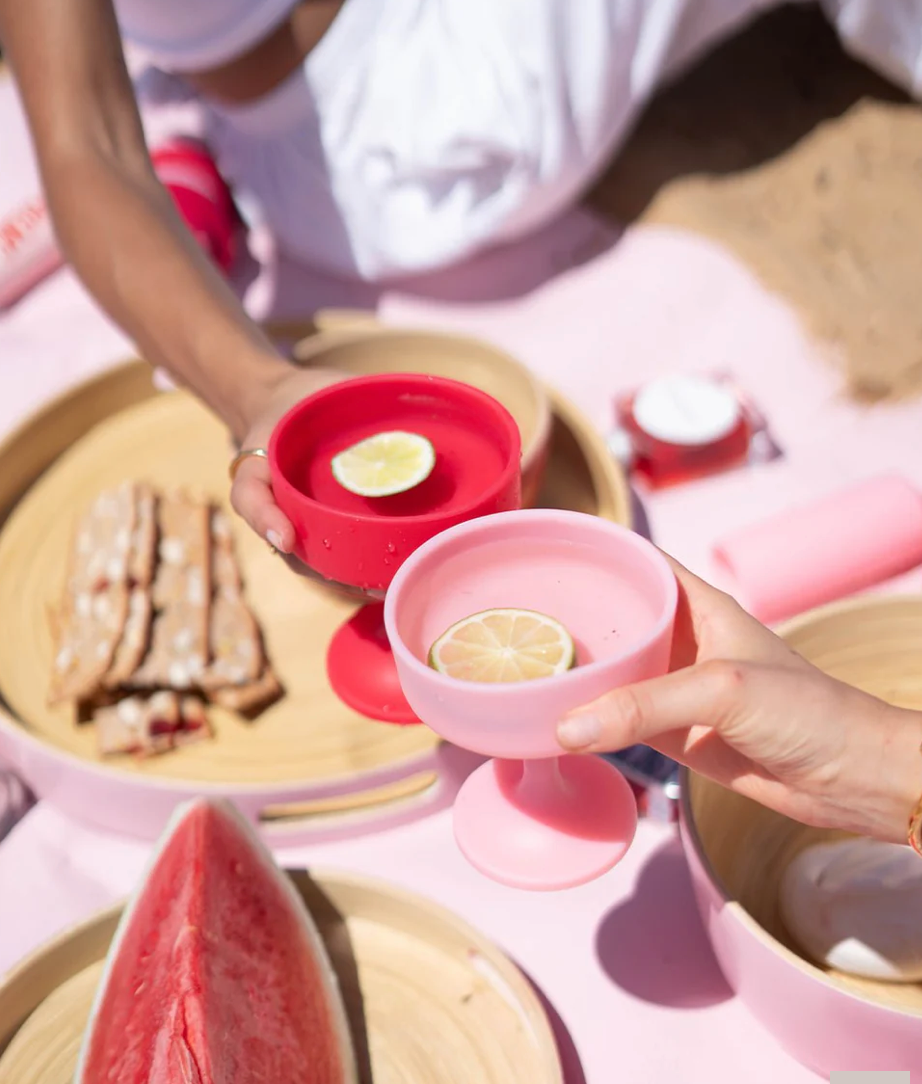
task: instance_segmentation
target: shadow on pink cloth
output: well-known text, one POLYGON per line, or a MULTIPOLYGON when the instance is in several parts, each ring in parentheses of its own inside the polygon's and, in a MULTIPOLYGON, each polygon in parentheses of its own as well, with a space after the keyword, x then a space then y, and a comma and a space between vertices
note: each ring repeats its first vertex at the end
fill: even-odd
POLYGON ((552 1030, 559 1054, 565 1084, 587 1084, 585 1073, 574 1042, 569 1031, 552 1003, 544 993, 533 981, 529 979, 533 990, 546 1014, 552 1030))
POLYGON ((626 992, 641 1000, 672 1008, 701 1009, 726 1001, 733 995, 716 962, 697 911, 688 870, 678 840, 672 840, 653 853, 641 871, 632 895, 605 915, 597 931, 596 949, 599 960, 608 977, 626 992))
POLYGON ((0 767, 0 840, 2 840, 31 807, 34 803, 34 799, 31 793, 19 778, 9 770, 0 767))
POLYGON ((374 311, 385 296, 398 296, 433 303, 491 306, 521 300, 570 270, 594 260, 617 243, 621 233, 588 211, 576 207, 540 230, 516 242, 486 250, 460 264, 424 275, 375 283, 339 279, 288 259, 265 231, 255 230, 249 239, 249 250, 242 252, 234 271, 233 283, 252 315, 261 320, 285 320, 303 317, 323 308, 356 308, 374 311))

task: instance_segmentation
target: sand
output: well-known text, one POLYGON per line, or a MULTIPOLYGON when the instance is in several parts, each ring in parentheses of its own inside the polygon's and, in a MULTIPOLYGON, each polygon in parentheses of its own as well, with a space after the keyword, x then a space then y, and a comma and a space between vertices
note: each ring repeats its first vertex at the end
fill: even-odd
POLYGON ((816 10, 795 8, 774 12, 713 53, 655 100, 589 200, 593 206, 620 222, 666 223, 700 232, 733 250, 773 289, 797 307, 809 329, 826 345, 832 363, 843 365, 847 389, 859 399, 874 400, 922 395, 922 108, 843 53, 832 30, 816 10))

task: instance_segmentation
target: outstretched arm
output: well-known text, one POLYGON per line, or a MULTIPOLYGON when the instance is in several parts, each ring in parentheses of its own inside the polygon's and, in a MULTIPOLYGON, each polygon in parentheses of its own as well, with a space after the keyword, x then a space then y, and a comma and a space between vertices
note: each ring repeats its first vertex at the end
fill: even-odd
MULTIPOLYGON (((294 403, 334 378, 328 372, 296 370, 281 357, 251 320, 185 228, 151 166, 110 0, 0 0, 0 38, 21 90, 59 243, 78 274, 105 310, 132 337, 145 357, 191 390, 223 420, 242 447, 264 446, 278 418, 294 403)), ((284 552, 290 552, 295 537, 291 525, 274 502, 264 459, 246 459, 235 477, 231 495, 234 506, 254 530, 284 552)))
POLYGON ((224 420, 236 438, 244 438, 255 414, 291 370, 252 321, 189 234, 152 170, 110 0, 0 0, 0 37, 18 84, 30 123, 45 190, 60 246, 78 274, 107 313, 133 338, 144 356, 190 388, 224 420))

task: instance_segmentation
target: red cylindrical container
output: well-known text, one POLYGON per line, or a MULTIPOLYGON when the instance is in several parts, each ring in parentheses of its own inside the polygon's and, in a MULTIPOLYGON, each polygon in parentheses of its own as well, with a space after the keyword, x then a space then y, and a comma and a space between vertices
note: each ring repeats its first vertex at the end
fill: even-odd
POLYGON ((627 466, 649 486, 655 489, 698 478, 742 464, 749 454, 753 428, 748 413, 732 388, 724 382, 700 374, 674 374, 652 380, 631 393, 617 397, 615 407, 617 424, 630 449, 627 466))
POLYGON ((227 272, 233 263, 235 231, 238 219, 230 190, 207 151, 200 144, 189 141, 175 141, 156 148, 151 152, 152 163, 159 179, 171 194, 179 212, 187 226, 218 267, 227 272))

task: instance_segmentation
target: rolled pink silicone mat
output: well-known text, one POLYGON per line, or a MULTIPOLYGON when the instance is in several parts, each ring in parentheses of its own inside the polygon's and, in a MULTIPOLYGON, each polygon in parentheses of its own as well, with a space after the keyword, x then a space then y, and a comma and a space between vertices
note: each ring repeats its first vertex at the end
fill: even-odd
POLYGON ((922 495, 904 479, 896 475, 875 476, 834 493, 810 505, 792 508, 734 533, 715 544, 715 558, 732 579, 732 591, 749 612, 765 623, 782 620, 818 606, 875 586, 922 563, 922 495))

